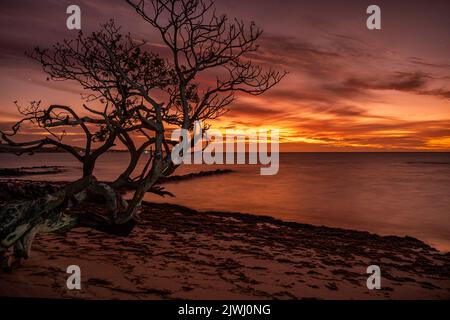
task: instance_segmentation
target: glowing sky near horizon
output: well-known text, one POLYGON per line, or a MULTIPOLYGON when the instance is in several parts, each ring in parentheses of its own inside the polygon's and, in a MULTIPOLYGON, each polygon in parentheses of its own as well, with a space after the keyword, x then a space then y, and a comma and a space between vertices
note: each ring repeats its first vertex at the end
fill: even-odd
MULTIPOLYGON (((255 22, 264 29, 259 51, 250 57, 260 63, 289 71, 289 75, 276 87, 262 96, 257 97, 240 95, 228 113, 214 123, 215 127, 224 129, 275 128, 281 131, 281 151, 450 151, 450 1, 376 1, 382 11, 382 31, 369 31, 365 25, 367 16, 365 10, 370 3, 363 1, 217 0, 218 12, 255 22)), ((157 50, 161 46, 157 35, 123 0, 79 1, 28 1, 21 0, 2 4, 0 19, 0 123, 2 130, 19 118, 13 101, 24 103, 33 100, 79 106, 81 89, 73 82, 48 82, 39 65, 25 57, 24 52, 36 46, 48 46, 57 41, 75 36, 76 32, 67 30, 65 26, 66 9, 69 4, 78 4, 82 11, 82 28, 84 32, 94 31, 99 24, 113 18, 135 37, 145 39, 157 50)), ((75 143, 83 137, 75 135, 66 137, 75 143)), ((39 133, 31 129, 25 132, 29 137, 39 133)))

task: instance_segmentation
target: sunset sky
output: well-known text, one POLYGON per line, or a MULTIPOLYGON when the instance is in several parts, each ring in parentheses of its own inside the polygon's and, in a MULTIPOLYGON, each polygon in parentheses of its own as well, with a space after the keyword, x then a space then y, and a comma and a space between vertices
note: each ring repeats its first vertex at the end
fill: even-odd
MULTIPOLYGON (((281 130, 282 151, 450 151, 450 1, 365 1, 237 0, 217 0, 218 12, 255 22, 264 29, 260 51, 251 56, 254 60, 289 72, 288 76, 277 86, 263 96, 240 96, 225 116, 214 124, 219 128, 275 128, 281 130), (371 3, 381 6, 382 30, 367 30, 366 25, 366 9, 371 3)), ((123 0, 68 1, 50 0, 19 0, 2 3, 0 17, 0 126, 3 130, 19 117, 13 102, 25 103, 32 100, 41 100, 45 103, 80 106, 80 88, 73 82, 48 82, 39 65, 25 56, 24 52, 38 45, 44 47, 62 39, 75 37, 77 32, 66 29, 66 7, 71 4, 79 4, 82 14, 82 31, 89 32, 97 29, 99 24, 113 18, 135 37, 147 40, 156 49, 161 46, 157 35, 123 0)), ((36 133, 30 129, 25 133, 30 136, 36 133)), ((77 141, 77 135, 67 138, 77 141)))

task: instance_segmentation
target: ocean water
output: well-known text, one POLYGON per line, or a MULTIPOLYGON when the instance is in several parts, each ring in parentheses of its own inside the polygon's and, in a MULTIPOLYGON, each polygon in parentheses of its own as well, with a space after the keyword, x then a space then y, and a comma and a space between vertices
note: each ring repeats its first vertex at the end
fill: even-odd
MULTIPOLYGON (((268 215, 284 220, 369 231, 384 235, 414 236, 444 251, 450 251, 450 153, 285 153, 280 155, 280 170, 276 176, 261 176, 258 165, 186 165, 178 169, 177 174, 225 168, 235 170, 230 174, 200 178, 192 180, 166 184, 166 189, 175 194, 175 198, 164 198, 154 195, 148 195, 146 200, 160 202, 176 203, 200 210, 232 211, 268 215)), ((80 165, 68 155, 51 153, 19 157, 0 153, 0 167, 18 167, 25 166, 58 165, 66 166, 69 171, 49 176, 29 176, 20 178, 38 180, 72 180, 80 176, 80 165)), ((128 155, 123 153, 110 153, 99 159, 96 171, 97 178, 106 180, 114 178, 127 163, 128 155)))

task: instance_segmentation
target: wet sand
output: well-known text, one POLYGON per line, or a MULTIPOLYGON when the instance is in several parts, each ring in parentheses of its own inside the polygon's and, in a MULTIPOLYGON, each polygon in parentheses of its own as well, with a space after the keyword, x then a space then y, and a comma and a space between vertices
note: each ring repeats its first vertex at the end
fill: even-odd
MULTIPOLYGON (((444 254, 413 238, 385 237, 363 232, 285 222, 268 217, 235 213, 199 212, 183 207, 174 205, 145 203, 138 217, 138 223, 129 237, 112 236, 95 230, 84 228, 75 229, 65 234, 39 234, 34 242, 32 255, 21 267, 10 274, 0 273, 0 296, 21 297, 100 299, 419 299, 450 299, 450 254, 444 254), (66 285, 66 267, 73 264, 81 266, 82 290, 67 290, 66 285), (366 267, 373 264, 381 267, 381 290, 368 290, 366 286, 366 267)), ((86 213, 97 208, 85 206, 86 213)))

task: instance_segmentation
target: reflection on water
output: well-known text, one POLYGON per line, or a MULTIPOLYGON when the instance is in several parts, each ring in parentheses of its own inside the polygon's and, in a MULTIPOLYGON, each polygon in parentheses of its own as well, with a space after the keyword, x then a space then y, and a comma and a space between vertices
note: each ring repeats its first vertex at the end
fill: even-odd
MULTIPOLYGON (((193 180, 167 184, 166 189, 176 195, 174 199, 148 195, 146 200, 181 204, 200 210, 216 210, 246 212, 269 215, 282 219, 324 225, 365 230, 382 234, 410 235, 416 237, 444 250, 450 250, 450 153, 296 153, 298 154, 281 154, 279 174, 274 176, 260 176, 258 166, 250 165, 193 165, 181 167, 176 174, 223 168, 230 168, 236 171, 233 174, 201 178, 193 180)), ((23 179, 62 180, 77 178, 81 168, 70 156, 62 154, 37 154, 33 156, 23 156, 19 158, 11 155, 0 154, 0 167, 10 167, 48 165, 63 165, 69 167, 67 172, 51 176, 30 176, 23 179)), ((99 179, 113 179, 127 163, 128 155, 119 153, 109 153, 99 160, 96 173, 99 179)))

